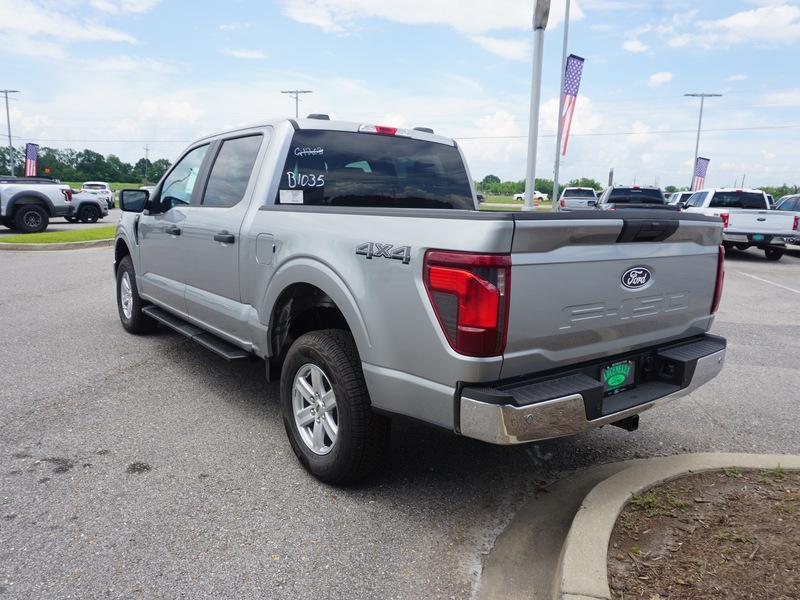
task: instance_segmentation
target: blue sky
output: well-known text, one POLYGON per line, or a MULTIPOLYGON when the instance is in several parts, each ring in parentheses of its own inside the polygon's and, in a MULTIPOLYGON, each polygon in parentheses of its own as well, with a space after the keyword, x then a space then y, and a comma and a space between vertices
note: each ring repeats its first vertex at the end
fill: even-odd
MULTIPOLYGON (((531 0, 303 0, 200 2, 169 0, 0 0, 0 87, 23 90, 11 105, 15 144, 33 141, 57 147, 90 148, 134 161, 148 144, 152 157, 173 158, 189 140, 218 129, 293 114, 293 102, 279 91, 297 87, 315 90, 301 103, 301 113, 326 112, 335 118, 400 126, 424 125, 459 139, 476 179, 493 172, 503 178, 522 179, 524 174, 531 63, 531 0)), ((562 164, 562 180, 585 175, 604 182, 612 166, 618 181, 686 185, 690 179, 698 101, 682 96, 687 92, 717 92, 725 95, 708 101, 700 154, 711 158, 708 185, 734 185, 746 172, 748 186, 800 182, 797 138, 800 133, 800 0, 573 0, 569 50, 587 58, 568 153, 562 164)), ((538 176, 552 177, 564 0, 554 0, 545 46, 538 176)))

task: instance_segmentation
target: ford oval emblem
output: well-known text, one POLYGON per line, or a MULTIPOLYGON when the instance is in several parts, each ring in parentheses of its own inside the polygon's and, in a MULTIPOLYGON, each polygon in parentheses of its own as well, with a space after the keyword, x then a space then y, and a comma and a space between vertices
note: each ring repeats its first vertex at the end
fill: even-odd
POLYGON ((652 274, 649 269, 639 266, 628 269, 624 272, 621 278, 621 282, 624 287, 630 289, 639 289, 645 286, 652 279, 652 274))

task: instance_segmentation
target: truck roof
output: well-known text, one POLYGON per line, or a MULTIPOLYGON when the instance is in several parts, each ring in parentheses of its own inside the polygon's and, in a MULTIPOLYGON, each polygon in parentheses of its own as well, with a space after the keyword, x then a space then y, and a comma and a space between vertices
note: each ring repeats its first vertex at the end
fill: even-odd
POLYGON ((715 188, 704 188, 700 190, 696 190, 696 192, 707 192, 711 191, 718 192, 735 192, 758 193, 764 193, 763 190, 751 188, 743 188, 721 187, 717 187, 715 188))
MULTIPOLYGON (((331 120, 316 118, 300 118, 296 119, 286 118, 276 119, 258 122, 221 131, 201 137, 192 144, 230 134, 271 126, 276 126, 290 123, 295 130, 304 129, 338 131, 359 133, 361 126, 379 126, 383 124, 366 121, 358 122, 331 120)), ((424 131, 418 129, 397 127, 397 135, 408 138, 438 143, 456 147, 455 141, 451 138, 424 131)))

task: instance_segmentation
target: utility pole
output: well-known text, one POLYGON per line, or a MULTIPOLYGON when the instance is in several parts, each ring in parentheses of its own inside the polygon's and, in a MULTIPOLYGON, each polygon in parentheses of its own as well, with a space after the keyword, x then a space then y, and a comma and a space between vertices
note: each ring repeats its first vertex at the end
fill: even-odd
POLYGON ((299 118, 299 96, 302 94, 308 94, 314 92, 311 90, 286 90, 280 92, 283 94, 288 94, 294 97, 295 101, 295 118, 299 118))
POLYGON ((149 152, 149 145, 146 144, 143 149, 145 150, 144 176, 144 179, 146 183, 148 180, 148 174, 149 152))
POLYGON ((692 165, 692 176, 690 180, 690 190, 693 186, 694 182, 694 171, 696 166, 699 149, 699 145, 702 122, 704 103, 705 98, 710 97, 721 97, 723 94, 713 93, 687 93, 683 96, 690 97, 700 97, 701 99, 699 116, 694 159, 692 165))
POLYGON ((10 175, 14 177, 13 150, 9 105, 9 94, 19 93, 19 90, 11 90, 7 89, 5 90, 0 90, 0 93, 4 93, 7 122, 8 146, 8 162, 10 175))
POLYGON ((567 57, 570 5, 570 0, 566 0, 564 24, 561 75, 559 93, 559 106, 554 168, 554 175, 552 199, 552 208, 555 210, 560 210, 560 203, 558 202, 559 186, 560 151, 563 132, 564 87, 565 81, 565 73, 567 57))
POLYGON ((536 0, 533 18, 534 39, 532 83, 531 90, 527 164, 523 211, 533 211, 533 199, 535 188, 535 174, 537 151, 539 120, 543 53, 544 33, 549 16, 550 0, 536 0))

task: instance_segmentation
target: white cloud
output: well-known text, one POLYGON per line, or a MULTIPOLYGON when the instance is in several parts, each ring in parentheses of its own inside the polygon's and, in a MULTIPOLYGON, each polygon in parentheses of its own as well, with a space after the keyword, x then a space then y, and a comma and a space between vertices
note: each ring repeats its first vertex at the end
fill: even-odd
POLYGON ((248 21, 240 21, 238 22, 232 22, 220 24, 218 28, 222 31, 235 31, 239 30, 248 29, 252 27, 255 23, 248 21))
POLYGON ((695 22, 693 28, 700 31, 696 33, 683 33, 672 38, 668 44, 675 47, 696 44, 705 47, 717 47, 721 45, 732 45, 748 43, 783 44, 790 45, 800 41, 800 5, 786 2, 770 2, 756 9, 741 11, 720 19, 695 22))
POLYGON ((487 36, 470 36, 471 40, 479 45, 484 49, 505 58, 513 60, 522 60, 528 58, 530 52, 527 40, 521 39, 504 39, 487 36))
POLYGON ((669 82, 673 79, 673 74, 670 72, 656 72, 649 76, 648 81, 648 85, 651 87, 657 87, 669 82))
POLYGON ((730 82, 739 81, 744 81, 748 79, 748 76, 743 74, 735 74, 726 78, 727 81, 732 81, 730 82))
POLYGON ((119 72, 126 73, 146 71, 152 73, 173 73, 177 71, 177 66, 154 59, 133 57, 126 55, 118 55, 116 56, 106 56, 102 58, 82 61, 86 68, 92 71, 109 72, 119 72))
POLYGON ((143 13, 149 11, 161 1, 159 0, 90 0, 89 4, 96 9, 110 14, 129 13, 143 13))
POLYGON ((227 49, 227 48, 220 51, 226 55, 238 58, 246 59, 263 60, 267 58, 267 56, 263 51, 248 49, 227 49))
POLYGON ((792 89, 789 89, 777 91, 766 94, 762 97, 762 101, 767 104, 791 107, 800 106, 800 88, 796 88, 792 89))
POLYGON ((639 53, 646 52, 650 47, 637 39, 626 40, 622 45, 623 49, 629 52, 635 53, 639 53))
MULTIPOLYGON (((369 18, 380 18, 400 23, 417 25, 428 24, 449 26, 463 34, 476 35, 503 29, 530 30, 532 21, 533 5, 529 0, 496 0, 490 4, 482 0, 407 0, 403 2, 387 2, 383 0, 282 0, 284 14, 297 21, 316 26, 328 32, 343 32, 356 27, 359 21, 369 18)), ((551 8, 548 29, 554 28, 563 20, 565 0, 555 0, 551 8)), ((570 12, 570 20, 582 19, 584 15, 579 2, 573 0, 570 12)))
POLYGON ((60 41, 102 41, 136 43, 135 38, 126 32, 72 16, 28 1, 14 0, 0 0, 0 32, 10 33, 15 32, 31 39, 35 44, 37 36, 45 36, 55 38, 60 41))

